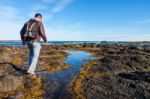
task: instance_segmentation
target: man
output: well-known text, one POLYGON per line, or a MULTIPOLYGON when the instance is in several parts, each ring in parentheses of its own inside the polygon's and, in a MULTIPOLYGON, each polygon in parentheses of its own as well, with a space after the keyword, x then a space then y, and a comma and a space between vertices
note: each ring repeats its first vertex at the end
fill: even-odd
POLYGON ((21 38, 23 45, 27 44, 28 47, 30 52, 29 55, 29 68, 27 72, 27 73, 31 74, 35 74, 35 71, 39 56, 41 48, 40 40, 41 38, 42 36, 42 38, 45 42, 46 44, 47 42, 47 36, 46 38, 44 27, 42 23, 42 15, 40 13, 36 13, 38 14, 35 14, 35 18, 33 19, 31 19, 27 22, 26 22, 20 32, 21 36, 21 38))

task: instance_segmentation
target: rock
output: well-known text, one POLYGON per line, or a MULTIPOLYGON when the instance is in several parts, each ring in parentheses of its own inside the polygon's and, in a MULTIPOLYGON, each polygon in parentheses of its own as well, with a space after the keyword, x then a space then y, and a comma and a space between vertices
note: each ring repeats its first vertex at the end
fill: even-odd
MULTIPOLYGON (((146 82, 148 81, 142 80, 137 81, 137 79, 133 79, 132 77, 128 75, 128 76, 132 78, 127 78, 123 76, 123 78, 117 75, 116 76, 112 77, 114 76, 101 77, 97 79, 93 78, 89 78, 85 83, 84 81, 84 94, 86 97, 88 99, 94 98, 95 99, 126 99, 149 99, 150 95, 149 91, 148 91, 150 87, 149 83, 146 82), (86 86, 90 84, 90 86, 86 86)), ((142 77, 141 79, 145 78, 141 76, 142 77)))
POLYGON ((11 91, 17 89, 19 85, 20 86, 23 82, 23 77, 21 76, 22 74, 20 72, 16 71, 14 67, 12 66, 14 65, 8 64, 1 64, 0 67, 0 93, 8 91, 11 91))
POLYGON ((89 73, 94 73, 92 74, 99 73, 97 74, 101 75, 96 77, 92 76, 91 77, 87 76, 82 82, 83 85, 81 90, 85 93, 81 93, 87 98, 85 99, 150 99, 150 90, 149 92, 150 86, 150 58, 149 51, 141 48, 136 47, 124 46, 119 46, 115 45, 111 46, 106 45, 100 47, 101 51, 102 52, 97 52, 95 53, 98 58, 97 63, 97 65, 91 66, 89 73))
POLYGON ((95 43, 83 43, 82 47, 84 48, 87 47, 92 48, 96 48, 97 46, 97 44, 95 43))
MULTIPOLYGON (((93 51, 98 59, 95 63, 90 65, 87 69, 89 68, 89 70, 84 72, 88 75, 80 76, 81 83, 81 91, 83 90, 82 94, 88 99, 149 99, 150 95, 150 49, 147 47, 138 47, 123 45, 105 45, 90 43, 85 43, 83 44, 77 44, 55 45, 43 46, 41 52, 41 56, 40 56, 37 68, 39 71, 44 70, 48 70, 50 69, 55 70, 55 68, 61 69, 58 65, 64 65, 64 58, 68 55, 62 50, 69 49, 76 49, 80 48, 84 49, 89 48, 92 53, 93 51), (94 51, 95 47, 98 47, 98 50, 94 51)), ((22 67, 28 69, 27 59, 28 55, 28 51, 26 47, 0 47, 0 53, 2 53, 0 59, 0 95, 4 92, 15 90, 22 84, 26 90, 26 94, 30 96, 34 95, 34 98, 37 97, 36 94, 43 97, 48 98, 57 98, 60 94, 60 90, 61 85, 59 85, 59 81, 54 80, 50 81, 43 81, 45 84, 45 86, 41 87, 41 79, 37 79, 36 83, 34 80, 35 78, 30 77, 23 72, 20 68, 22 67), (23 58, 22 63, 16 58, 23 58), (41 90, 42 88, 45 89, 44 96, 41 90), (21 66, 16 64, 21 63, 21 66)), ((27 97, 21 92, 19 91, 12 95, 10 95, 6 98, 13 99, 22 99, 22 97, 27 97)), ((71 96, 67 96, 69 93, 61 93, 63 99, 67 97, 73 98, 71 96)), ((25 99, 30 99, 29 97, 25 99)))

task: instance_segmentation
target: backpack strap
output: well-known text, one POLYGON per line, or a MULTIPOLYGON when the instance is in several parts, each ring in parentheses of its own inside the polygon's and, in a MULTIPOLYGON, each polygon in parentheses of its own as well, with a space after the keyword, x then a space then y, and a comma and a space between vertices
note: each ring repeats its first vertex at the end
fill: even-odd
POLYGON ((35 24, 35 21, 31 26, 29 30, 30 32, 35 24))
POLYGON ((29 27, 30 22, 28 22, 27 25, 27 31, 31 31, 33 27, 35 24, 35 22, 32 24, 30 28, 29 27))
POLYGON ((27 25, 27 32, 29 30, 29 26, 28 28, 30 22, 28 22, 27 25))
POLYGON ((33 23, 32 24, 30 28, 29 27, 30 22, 28 22, 27 25, 26 35, 24 36, 28 36, 32 35, 31 32, 32 29, 36 23, 35 22, 33 23))

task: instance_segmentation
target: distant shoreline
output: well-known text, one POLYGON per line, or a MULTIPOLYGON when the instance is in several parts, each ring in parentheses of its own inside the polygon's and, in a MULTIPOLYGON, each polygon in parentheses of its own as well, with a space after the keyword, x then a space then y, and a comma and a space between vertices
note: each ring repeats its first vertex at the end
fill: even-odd
POLYGON ((21 40, 0 40, 0 42, 21 42, 21 40))

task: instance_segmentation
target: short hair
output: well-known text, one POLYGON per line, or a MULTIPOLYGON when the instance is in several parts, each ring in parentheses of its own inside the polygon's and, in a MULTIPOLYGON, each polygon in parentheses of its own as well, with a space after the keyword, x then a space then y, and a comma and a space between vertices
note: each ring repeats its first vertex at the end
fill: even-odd
POLYGON ((42 19, 42 14, 38 13, 37 14, 36 12, 35 17, 41 17, 42 19))

